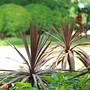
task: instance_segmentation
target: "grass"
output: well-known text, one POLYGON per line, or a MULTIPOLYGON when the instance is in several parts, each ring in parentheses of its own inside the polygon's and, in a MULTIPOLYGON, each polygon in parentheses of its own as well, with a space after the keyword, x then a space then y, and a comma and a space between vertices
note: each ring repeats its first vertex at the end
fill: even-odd
POLYGON ((87 37, 83 38, 76 42, 78 43, 78 42, 82 43, 86 42, 90 42, 90 37, 85 38, 87 37))
MULTIPOLYGON (((0 46, 8 46, 8 44, 4 41, 7 41, 13 44, 13 45, 20 46, 20 47, 23 46, 23 43, 20 37, 9 37, 5 38, 1 40, 0 41, 0 46)), ((52 41, 52 43, 56 43, 56 39, 55 39, 51 37, 50 37, 49 41, 52 41)), ((29 34, 28 36, 27 34, 27 43, 30 44, 29 34)), ((46 34, 44 38, 47 38, 46 34)))
MULTIPOLYGON (((19 46, 23 46, 23 43, 20 37, 8 37, 2 40, 0 40, 0 46, 8 46, 8 44, 4 41, 7 41, 13 44, 14 45, 19 46)), ((90 42, 90 37, 86 37, 88 38, 84 37, 86 38, 80 39, 80 40, 75 43, 77 43, 90 42)), ((54 38, 50 37, 49 41, 52 41, 52 45, 54 45, 59 42, 54 38)), ((27 37, 27 41, 29 45, 30 44, 30 40, 28 35, 27 37)), ((45 34, 45 39, 47 37, 45 34)))
MULTIPOLYGON (((20 46, 23 46, 23 40, 22 42, 21 38, 17 37, 9 37, 7 38, 6 38, 2 40, 0 40, 0 46, 8 46, 8 43, 5 42, 7 41, 14 45, 22 47, 20 46)), ((27 36, 27 40, 28 44, 30 43, 29 36, 27 36)))

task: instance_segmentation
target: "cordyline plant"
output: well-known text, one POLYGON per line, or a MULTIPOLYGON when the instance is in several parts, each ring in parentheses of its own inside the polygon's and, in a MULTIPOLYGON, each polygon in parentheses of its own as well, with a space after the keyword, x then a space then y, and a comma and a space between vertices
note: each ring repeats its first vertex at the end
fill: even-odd
MULTIPOLYGON (((72 21, 72 23, 70 23, 66 21, 65 23, 60 25, 60 29, 61 31, 58 30, 52 26, 51 25, 51 29, 58 35, 58 37, 54 36, 53 37, 57 39, 60 43, 58 46, 60 47, 60 50, 58 54, 59 54, 56 60, 52 65, 51 67, 54 68, 61 64, 61 67, 65 69, 66 67, 67 62, 68 62, 69 68, 70 71, 75 70, 75 56, 79 56, 79 59, 82 63, 87 67, 90 65, 90 60, 82 59, 80 59, 81 58, 83 57, 81 56, 86 56, 87 58, 90 57, 86 54, 88 53, 86 53, 81 49, 79 47, 80 46, 90 45, 90 43, 85 43, 85 42, 81 44, 79 43, 77 43, 75 42, 82 38, 86 36, 84 36, 80 37, 79 35, 86 30, 84 27, 84 26, 79 28, 79 29, 75 31, 74 28, 76 23, 74 22, 76 21, 72 21), (77 47, 79 48, 77 50, 76 47, 77 47)), ((47 34, 49 34, 48 32, 47 34)))
POLYGON ((44 39, 43 35, 42 37, 42 26, 41 28, 38 33, 38 26, 34 27, 34 26, 31 22, 30 27, 30 50, 29 47, 26 41, 26 36, 25 34, 21 34, 22 39, 24 44, 28 59, 25 58, 23 54, 22 56, 22 54, 15 46, 10 44, 12 48, 13 47, 21 57, 25 63, 23 64, 26 64, 28 68, 29 69, 20 70, 14 71, 16 70, 0 70, 3 71, 7 71, 9 72, 5 74, 5 73, 2 75, 0 77, 2 80, 0 82, 1 83, 6 79, 10 78, 9 79, 9 81, 7 81, 7 83, 2 86, 3 88, 8 86, 7 85, 17 81, 25 82, 26 81, 31 83, 33 85, 31 86, 36 86, 40 89, 42 86, 43 90, 47 90, 46 89, 44 85, 44 84, 48 84, 47 83, 43 78, 41 75, 45 73, 45 74, 48 73, 53 73, 53 70, 51 69, 47 69, 43 70, 41 69, 43 66, 44 65, 53 58, 50 56, 52 53, 54 48, 50 49, 48 49, 49 46, 51 42, 48 41, 48 37, 47 39, 44 39))
MULTIPOLYGON (((80 55, 78 58, 83 62, 87 63, 85 64, 86 68, 82 70, 81 70, 79 74, 69 79, 69 80, 74 78, 82 76, 86 74, 90 74, 90 58, 86 55, 88 54, 82 54, 82 55, 79 53, 82 53, 80 52, 77 53, 80 54, 80 55)), ((89 79, 86 81, 90 80, 90 77, 89 79)))

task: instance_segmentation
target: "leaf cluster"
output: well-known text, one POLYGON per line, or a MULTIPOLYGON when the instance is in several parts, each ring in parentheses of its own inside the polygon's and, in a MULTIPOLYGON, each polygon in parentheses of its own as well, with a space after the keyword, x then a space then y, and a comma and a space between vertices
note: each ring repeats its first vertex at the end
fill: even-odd
POLYGON ((82 90, 80 89, 85 90, 87 89, 85 88, 89 89, 88 84, 89 86, 89 80, 87 83, 88 78, 90 78, 90 75, 88 74, 84 76, 80 77, 77 77, 70 80, 68 79, 72 76, 74 76, 78 74, 78 72, 70 72, 72 73, 68 72, 64 73, 58 72, 56 73, 55 73, 48 77, 49 76, 45 76, 45 78, 49 83, 47 87, 47 90, 51 90, 49 89, 54 90, 82 90))
MULTIPOLYGON (((63 68, 66 68, 67 63, 69 66, 69 70, 75 70, 75 56, 77 56, 77 57, 86 67, 90 66, 90 59, 86 52, 80 48, 78 47, 83 46, 85 46, 90 45, 90 43, 74 43, 76 42, 86 36, 80 37, 79 35, 87 29, 83 27, 85 26, 80 27, 78 30, 74 31, 74 30, 76 23, 75 21, 72 21, 71 25, 70 23, 66 21, 65 23, 60 25, 60 30, 58 30, 52 26, 51 27, 52 31, 58 35, 58 37, 53 35, 51 36, 57 39, 55 40, 58 40, 60 44, 58 45, 60 48, 60 50, 56 61, 52 64, 52 68, 54 68, 61 64, 62 69, 63 68)), ((48 32, 47 34, 49 34, 48 32)))
POLYGON ((38 26, 34 27, 34 26, 31 22, 30 27, 30 48, 28 45, 26 41, 26 35, 22 33, 21 34, 21 38, 22 38, 25 49, 26 50, 27 58, 25 58, 25 56, 13 45, 9 43, 11 47, 15 49, 18 54, 20 55, 24 62, 23 64, 27 66, 26 68, 22 68, 21 70, 0 70, 1 71, 5 71, 9 73, 1 75, 2 80, 0 82, 1 83, 8 79, 8 78, 11 80, 7 81, 9 85, 14 82, 18 81, 25 82, 27 81, 32 83, 32 86, 34 86, 34 85, 38 87, 39 88, 42 88, 43 87, 44 90, 46 90, 44 85, 43 82, 47 84, 48 83, 44 80, 42 79, 44 78, 40 76, 43 75, 45 73, 52 73, 55 71, 51 69, 47 67, 47 68, 43 70, 42 68, 43 66, 44 65, 49 61, 53 58, 52 57, 48 57, 52 54, 53 50, 54 49, 47 50, 51 42, 47 42, 48 38, 47 36, 47 39, 44 39, 44 36, 42 36, 42 26, 39 31, 38 33, 38 26), (42 87, 39 86, 39 84, 42 86, 42 87), (12 77, 11 79, 9 78, 12 77))

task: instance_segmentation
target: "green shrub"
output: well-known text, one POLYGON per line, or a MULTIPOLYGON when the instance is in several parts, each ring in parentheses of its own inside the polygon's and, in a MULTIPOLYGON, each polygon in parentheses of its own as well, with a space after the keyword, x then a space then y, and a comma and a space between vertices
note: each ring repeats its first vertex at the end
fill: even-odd
POLYGON ((44 78, 50 83, 47 85, 47 90, 89 90, 90 88, 89 89, 90 85, 89 87, 90 83, 89 85, 90 79, 87 83, 87 81, 90 77, 90 75, 88 74, 85 75, 81 77, 75 78, 74 78, 70 80, 70 76, 71 77, 78 74, 80 72, 71 72, 73 73, 68 72, 64 73, 58 72, 51 75, 52 76, 48 75, 50 76, 46 75, 44 78))
POLYGON ((0 33, 3 27, 3 15, 0 14, 0 33))
POLYGON ((26 82, 26 83, 21 82, 17 82, 9 89, 11 90, 15 90, 13 89, 20 90, 39 90, 31 86, 31 84, 26 82))
POLYGON ((62 18, 62 15, 60 11, 58 10, 53 10, 54 20, 54 24, 56 27, 59 26, 60 22, 64 20, 61 20, 65 18, 62 18))
POLYGON ((40 24, 44 23, 44 24, 43 28, 46 29, 50 28, 48 26, 48 24, 52 24, 53 22, 52 23, 53 19, 53 14, 51 10, 51 9, 48 8, 48 7, 38 4, 30 4, 26 6, 26 8, 30 13, 30 17, 31 17, 33 22, 35 23, 33 24, 39 23, 40 24))
POLYGON ((0 15, 2 19, 2 21, 0 21, 0 26, 1 24, 0 28, 0 32, 1 30, 4 34, 5 32, 7 36, 8 35, 14 36, 20 32, 25 31, 28 29, 30 20, 29 13, 24 7, 18 5, 12 4, 5 4, 1 6, 0 9, 0 13, 1 11, 0 15), (3 20, 3 24, 2 22, 3 20))
MULTIPOLYGON (((75 15, 73 14, 73 10, 71 14, 68 14, 67 12, 64 12, 65 10, 62 9, 62 10, 57 10, 57 9, 55 9, 53 10, 53 16, 54 16, 54 25, 57 27, 60 25, 60 23, 64 23, 65 20, 69 20, 69 21, 72 21, 74 19, 75 15), (62 12, 64 12, 63 14, 62 12), (73 15, 73 16, 72 16, 73 15), (73 17, 73 18, 72 18, 73 17)), ((71 10, 71 9, 70 9, 71 10)))

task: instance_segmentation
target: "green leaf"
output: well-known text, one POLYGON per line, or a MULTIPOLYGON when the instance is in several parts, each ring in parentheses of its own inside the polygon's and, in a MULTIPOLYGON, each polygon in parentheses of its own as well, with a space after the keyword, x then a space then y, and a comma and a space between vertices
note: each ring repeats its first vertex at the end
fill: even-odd
POLYGON ((49 88, 55 89, 55 88, 59 86, 56 84, 49 84, 49 88))
POLYGON ((50 83, 56 83, 56 82, 53 78, 49 76, 50 77, 46 76, 43 78, 48 81, 50 83))
POLYGON ((26 83, 20 82, 16 82, 16 86, 20 86, 21 88, 21 86, 26 87, 30 87, 32 85, 30 83, 26 83))
POLYGON ((58 81, 58 78, 56 74, 54 74, 56 73, 52 74, 52 78, 53 77, 55 81, 58 81))

